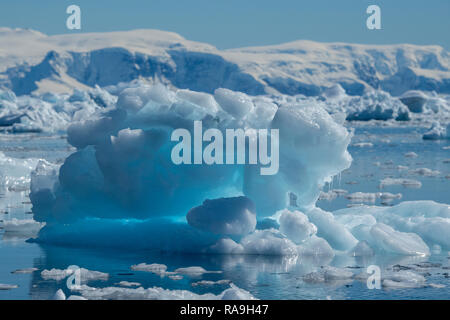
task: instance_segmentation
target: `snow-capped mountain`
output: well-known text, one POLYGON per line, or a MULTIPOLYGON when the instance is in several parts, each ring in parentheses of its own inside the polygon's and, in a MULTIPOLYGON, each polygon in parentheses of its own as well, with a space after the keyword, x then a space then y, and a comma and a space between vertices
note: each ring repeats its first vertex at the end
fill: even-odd
POLYGON ((71 34, 49 36, 33 30, 0 28, 0 87, 11 89, 18 95, 49 91, 54 93, 71 92, 74 88, 85 89, 98 85, 102 87, 139 79, 162 82, 176 87, 211 93, 221 87, 256 95, 270 93, 317 95, 338 82, 349 94, 360 95, 368 87, 385 90, 393 95, 399 95, 409 90, 435 91, 439 93, 450 93, 450 53, 440 46, 420 46, 404 44, 394 45, 365 45, 338 43, 321 43, 309 41, 298 41, 272 46, 219 50, 211 45, 187 40, 174 33, 155 30, 139 30, 119 32, 71 34))

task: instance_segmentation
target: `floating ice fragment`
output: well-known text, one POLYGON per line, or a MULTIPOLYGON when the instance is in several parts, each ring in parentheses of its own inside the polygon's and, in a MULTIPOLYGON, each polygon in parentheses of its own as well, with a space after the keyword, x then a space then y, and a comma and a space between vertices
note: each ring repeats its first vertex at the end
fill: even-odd
POLYGON ((141 284, 137 282, 121 281, 120 282, 115 284, 116 285, 123 287, 137 287, 141 286, 141 284))
POLYGON ((159 275, 163 275, 167 270, 167 266, 163 264, 159 264, 155 263, 151 264, 141 263, 140 264, 134 265, 131 266, 131 270, 138 271, 142 271, 154 273, 159 275))
POLYGON ((62 290, 60 289, 58 289, 54 295, 52 300, 66 300, 66 296, 62 290))
POLYGON ((223 285, 227 285, 231 283, 231 280, 227 280, 223 279, 225 280, 211 281, 207 280, 203 280, 191 283, 191 286, 195 287, 196 286, 206 286, 223 285))
POLYGON ((174 272, 180 274, 192 276, 198 276, 203 274, 214 273, 222 273, 222 271, 208 271, 201 267, 197 266, 191 266, 193 267, 189 267, 179 268, 175 269, 174 272))
POLYGON ((319 196, 318 200, 326 200, 331 201, 339 197, 343 196, 348 193, 348 191, 343 189, 333 189, 326 192, 321 191, 319 196))
POLYGON ((382 283, 384 287, 393 289, 414 288, 419 288, 425 286, 426 279, 423 276, 408 270, 400 270, 402 271, 386 273, 382 275, 383 279, 384 279, 382 283))
POLYGON ((362 142, 358 143, 352 144, 353 147, 362 148, 368 148, 373 147, 373 143, 367 142, 362 142))
POLYGON ((158 287, 149 288, 145 289, 141 287, 137 288, 126 288, 116 287, 96 288, 83 285, 73 289, 77 291, 85 298, 91 300, 162 300, 255 300, 255 297, 247 291, 239 288, 233 284, 230 284, 230 288, 217 295, 209 293, 201 295, 185 290, 171 290, 158 287))
POLYGON ((18 285, 6 284, 1 284, 0 282, 0 290, 9 290, 14 289, 19 287, 18 285))
POLYGON ((29 274, 34 273, 32 272, 39 270, 36 268, 26 268, 22 269, 18 269, 14 271, 10 272, 13 274, 29 274))
POLYGON ((450 139, 450 123, 446 126, 436 121, 432 123, 432 127, 427 132, 423 134, 423 139, 426 140, 439 140, 450 139))
POLYGON ((441 173, 437 170, 432 170, 428 168, 418 168, 409 171, 409 174, 413 175, 430 176, 437 176, 441 173))
POLYGON ((357 192, 345 196, 347 199, 353 202, 375 202, 377 198, 379 195, 375 193, 367 193, 357 192))
POLYGON ((27 219, 21 220, 14 218, 12 219, 3 221, 3 226, 5 234, 11 234, 26 237, 36 237, 41 228, 46 224, 42 223, 36 221, 32 219, 27 219))
POLYGON ((377 245, 378 246, 387 252, 392 253, 408 255, 417 255, 426 256, 430 254, 430 251, 428 247, 421 238, 417 234, 413 233, 407 233, 396 231, 391 227, 382 223, 378 223, 372 227, 370 233, 374 240, 377 245))
POLYGON ((303 276, 303 281, 310 283, 332 282, 335 281, 348 280, 353 277, 353 273, 345 269, 329 266, 325 266, 318 271, 307 274, 303 276))
POLYGON ((421 188, 422 184, 420 181, 415 180, 411 179, 397 178, 386 178, 380 181, 380 188, 387 187, 385 186, 400 185, 410 188, 421 188))
POLYGON ((58 269, 52 268, 54 269, 48 270, 46 269, 41 272, 41 275, 44 280, 52 280, 59 281, 66 278, 67 277, 73 273, 73 270, 69 269, 63 269, 65 270, 58 269))
POLYGON ((407 158, 416 158, 418 157, 417 153, 413 152, 407 152, 409 153, 405 153, 404 156, 407 158))

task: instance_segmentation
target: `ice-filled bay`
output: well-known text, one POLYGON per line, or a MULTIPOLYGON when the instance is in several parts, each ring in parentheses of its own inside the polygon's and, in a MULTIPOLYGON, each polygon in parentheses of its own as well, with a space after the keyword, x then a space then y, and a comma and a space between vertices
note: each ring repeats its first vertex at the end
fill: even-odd
POLYGON ((175 296, 219 298, 226 294, 246 298, 246 291, 256 298, 369 299, 409 298, 413 294, 425 298, 448 298, 448 193, 448 140, 422 140, 431 122, 420 127, 410 122, 389 120, 384 122, 345 121, 325 102, 324 109, 308 107, 309 100, 237 95, 224 91, 215 96, 185 90, 174 92, 161 87, 145 87, 131 90, 118 99, 118 107, 110 106, 102 109, 87 121, 73 124, 66 137, 48 133, 4 134, 0 140, 0 150, 3 154, 1 207, 0 220, 4 221, 0 251, 2 262, 0 283, 11 286, 9 290, 0 290, 0 297, 54 298, 56 291, 62 289, 66 298, 88 297, 93 298, 175 296), (280 128, 280 175, 261 176, 258 166, 177 166, 170 163, 170 131, 179 127, 192 130, 188 123, 202 118, 205 128, 280 128), (78 291, 66 288, 66 281, 41 277, 44 270, 65 270, 72 265, 110 275, 107 279, 94 279, 78 291), (373 264, 381 266, 384 290, 367 290, 365 268, 373 264), (148 272, 131 267, 139 265, 166 265, 165 272, 148 272), (35 227, 25 222, 31 218, 46 225, 38 235, 27 233, 35 227), (405 184, 382 184, 387 179, 420 181, 420 188, 405 184), (122 282, 141 284, 131 287, 117 285, 122 282), (404 277, 413 274, 418 281, 413 283, 404 277), (19 269, 31 269, 26 273, 10 273, 19 269), (186 273, 181 270, 202 270, 206 272, 186 273), (319 199, 320 190, 331 196, 319 199), (440 172, 430 176, 419 172, 440 172), (30 236, 36 239, 24 243, 30 236), (191 211, 191 219, 185 217, 191 211))

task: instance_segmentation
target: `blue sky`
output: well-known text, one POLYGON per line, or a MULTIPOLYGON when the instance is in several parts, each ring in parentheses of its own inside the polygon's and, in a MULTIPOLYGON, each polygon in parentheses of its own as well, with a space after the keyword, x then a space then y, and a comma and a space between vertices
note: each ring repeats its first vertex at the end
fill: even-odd
POLYGON ((125 30, 140 28, 151 28, 177 32, 188 39, 210 43, 220 48, 275 44, 301 39, 305 39, 328 42, 333 41, 382 44, 399 43, 438 44, 450 50, 450 0, 269 0, 86 0, 0 0, 0 26, 30 28, 49 34, 76 32, 67 30, 65 26, 67 16, 65 12, 67 5, 76 4, 82 8, 82 32, 125 30), (376 4, 381 7, 382 19, 382 30, 369 31, 366 27, 366 7, 371 4, 376 4))

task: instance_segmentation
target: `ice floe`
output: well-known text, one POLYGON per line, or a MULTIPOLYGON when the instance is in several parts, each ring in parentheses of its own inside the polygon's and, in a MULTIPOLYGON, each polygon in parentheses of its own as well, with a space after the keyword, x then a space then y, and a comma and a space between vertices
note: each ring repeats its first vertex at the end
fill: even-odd
POLYGON ((256 298, 246 290, 241 289, 233 284, 230 284, 230 288, 217 295, 211 293, 201 294, 197 294, 187 290, 172 290, 155 287, 144 289, 143 287, 135 288, 110 287, 100 288, 90 287, 86 285, 82 285, 74 288, 74 291, 79 292, 83 298, 91 300, 255 300, 256 298))
POLYGON ((398 178, 386 178, 381 180, 380 185, 381 188, 394 185, 401 185, 405 187, 412 188, 421 188, 422 184, 420 181, 412 179, 398 178))
POLYGON ((37 268, 25 268, 23 269, 17 269, 11 272, 13 274, 30 274, 38 270, 37 268))
POLYGON ((131 266, 131 270, 138 271, 142 271, 154 273, 159 275, 163 275, 165 274, 167 270, 167 266, 163 264, 159 264, 155 263, 151 264, 142 263, 135 265, 133 265, 131 266))
POLYGON ((18 285, 8 284, 1 284, 0 282, 0 290, 8 290, 15 289, 19 287, 18 285))
POLYGON ((94 281, 98 280, 105 281, 109 279, 109 274, 97 271, 93 271, 83 268, 76 268, 58 269, 54 268, 49 270, 46 269, 41 272, 41 277, 45 280, 53 280, 58 281, 62 280, 75 273, 79 276, 80 283, 86 283, 90 281, 94 281))
POLYGON ((6 234, 25 237, 36 237, 41 228, 46 224, 44 223, 38 222, 32 219, 21 219, 13 218, 10 220, 4 220, 2 225, 5 233, 6 234))

